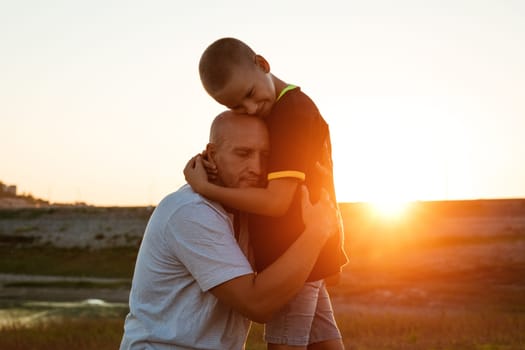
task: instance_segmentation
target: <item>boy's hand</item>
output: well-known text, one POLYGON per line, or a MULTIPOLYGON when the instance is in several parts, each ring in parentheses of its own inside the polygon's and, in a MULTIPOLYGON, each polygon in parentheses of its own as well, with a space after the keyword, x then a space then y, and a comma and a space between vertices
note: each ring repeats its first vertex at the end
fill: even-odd
POLYGON ((322 164, 318 161, 315 165, 315 169, 321 176, 322 177, 331 177, 332 175, 332 173, 331 168, 322 164))
POLYGON ((203 165, 207 173, 209 182, 212 182, 216 180, 218 176, 217 173, 218 173, 216 165, 213 159, 213 158, 208 156, 208 152, 205 150, 201 153, 203 165))
POLYGON ((207 173, 203 164, 202 155, 200 154, 195 156, 189 160, 184 169, 185 179, 195 192, 201 193, 203 188, 208 182, 208 177, 207 173))
POLYGON ((317 161, 313 170, 312 176, 315 177, 316 181, 320 181, 320 185, 325 188, 329 188, 331 187, 331 183, 333 179, 333 174, 331 165, 324 162, 317 161))
POLYGON ((302 215, 305 226, 305 231, 307 230, 316 234, 320 239, 325 240, 338 231, 339 225, 339 219, 337 214, 337 210, 327 191, 323 188, 318 202, 313 206, 310 201, 308 190, 305 185, 301 186, 302 194, 302 215))

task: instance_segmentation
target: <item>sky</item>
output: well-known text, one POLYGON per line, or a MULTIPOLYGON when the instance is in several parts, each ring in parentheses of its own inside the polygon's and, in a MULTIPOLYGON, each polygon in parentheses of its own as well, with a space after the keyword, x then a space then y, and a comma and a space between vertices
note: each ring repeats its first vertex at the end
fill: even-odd
POLYGON ((513 198, 525 198, 525 4, 520 0, 434 0, 260 1, 144 1, 0 0, 0 182, 18 185, 18 191, 54 202, 79 202, 107 206, 153 205, 185 183, 182 171, 188 159, 205 148, 212 119, 224 109, 207 95, 201 85, 197 67, 201 53, 212 41, 230 35, 241 39, 269 61, 272 73, 287 82, 298 85, 315 101, 331 129, 336 190, 339 202, 513 198))

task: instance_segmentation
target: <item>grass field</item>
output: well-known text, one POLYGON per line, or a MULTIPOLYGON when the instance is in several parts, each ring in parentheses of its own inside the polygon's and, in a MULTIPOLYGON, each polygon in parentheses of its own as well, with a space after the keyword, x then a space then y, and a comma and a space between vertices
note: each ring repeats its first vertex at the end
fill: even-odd
MULTIPOLYGON (((330 288, 336 315, 347 349, 356 350, 418 349, 437 350, 462 349, 471 350, 525 350, 525 231, 521 228, 510 227, 496 234, 478 236, 472 227, 464 226, 460 235, 425 235, 430 229, 439 231, 438 222, 381 223, 374 221, 360 221, 347 226, 347 239, 350 262, 345 268, 340 284, 330 288)), ((91 250, 83 249, 60 249, 51 247, 7 246, 0 246, 0 273, 33 274, 33 280, 0 283, 0 349, 26 350, 31 349, 117 349, 121 338, 123 322, 128 309, 125 299, 137 251, 136 247, 91 250), (38 275, 82 276, 120 279, 113 281, 68 280, 60 282, 38 279, 38 275)), ((253 324, 246 349, 266 349, 262 339, 262 325, 253 324)))
POLYGON ((83 276, 100 277, 127 278, 131 279, 137 252, 137 248, 122 247, 94 250, 76 248, 56 248, 48 246, 41 247, 35 246, 14 248, 8 245, 0 246, 0 273, 10 273, 40 275, 83 276))
MULTIPOLYGON (((345 340, 346 349, 435 349, 514 350, 525 349, 525 320, 523 316, 515 314, 446 312, 431 314, 415 312, 377 312, 370 313, 361 312, 339 316, 338 321, 345 340)), ((16 324, 4 325, 1 332, 0 347, 4 349, 20 350, 35 349, 117 349, 122 335, 123 318, 126 309, 122 307, 108 314, 108 310, 94 309, 83 314, 78 308, 71 310, 65 315, 49 314, 45 321, 35 321, 30 325, 16 324)), ((253 324, 247 344, 247 350, 265 349, 265 345, 262 341, 262 325, 253 324)))

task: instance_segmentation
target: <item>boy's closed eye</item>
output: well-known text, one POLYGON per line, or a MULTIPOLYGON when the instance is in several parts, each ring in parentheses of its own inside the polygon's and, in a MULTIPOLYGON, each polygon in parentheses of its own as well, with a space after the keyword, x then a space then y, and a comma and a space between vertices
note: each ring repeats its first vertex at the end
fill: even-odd
MULTIPOLYGON (((227 107, 235 113, 241 114, 246 112, 244 105, 241 103, 242 104, 234 105, 227 105, 227 107)), ((251 88, 250 88, 246 94, 245 93, 244 99, 248 99, 252 98, 255 94, 255 88, 253 87, 251 88)))

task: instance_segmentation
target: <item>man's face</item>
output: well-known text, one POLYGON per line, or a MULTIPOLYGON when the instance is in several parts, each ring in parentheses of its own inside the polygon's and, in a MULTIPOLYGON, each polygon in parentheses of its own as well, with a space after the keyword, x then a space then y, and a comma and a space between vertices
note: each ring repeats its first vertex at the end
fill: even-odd
MULTIPOLYGON (((264 117, 269 114, 276 100, 276 96, 275 87, 266 61, 254 61, 253 65, 243 66, 234 69, 231 77, 224 87, 210 95, 218 102, 238 114, 243 114, 254 115, 260 117, 264 117)), ((263 60, 259 55, 259 59, 263 60)))
POLYGON ((223 133, 224 137, 220 143, 215 146, 215 151, 212 155, 217 166, 219 180, 222 186, 229 187, 259 187, 263 185, 266 177, 267 168, 266 170, 267 158, 270 150, 268 134, 266 127, 260 119, 250 116, 235 116, 231 123, 225 128, 223 133))

